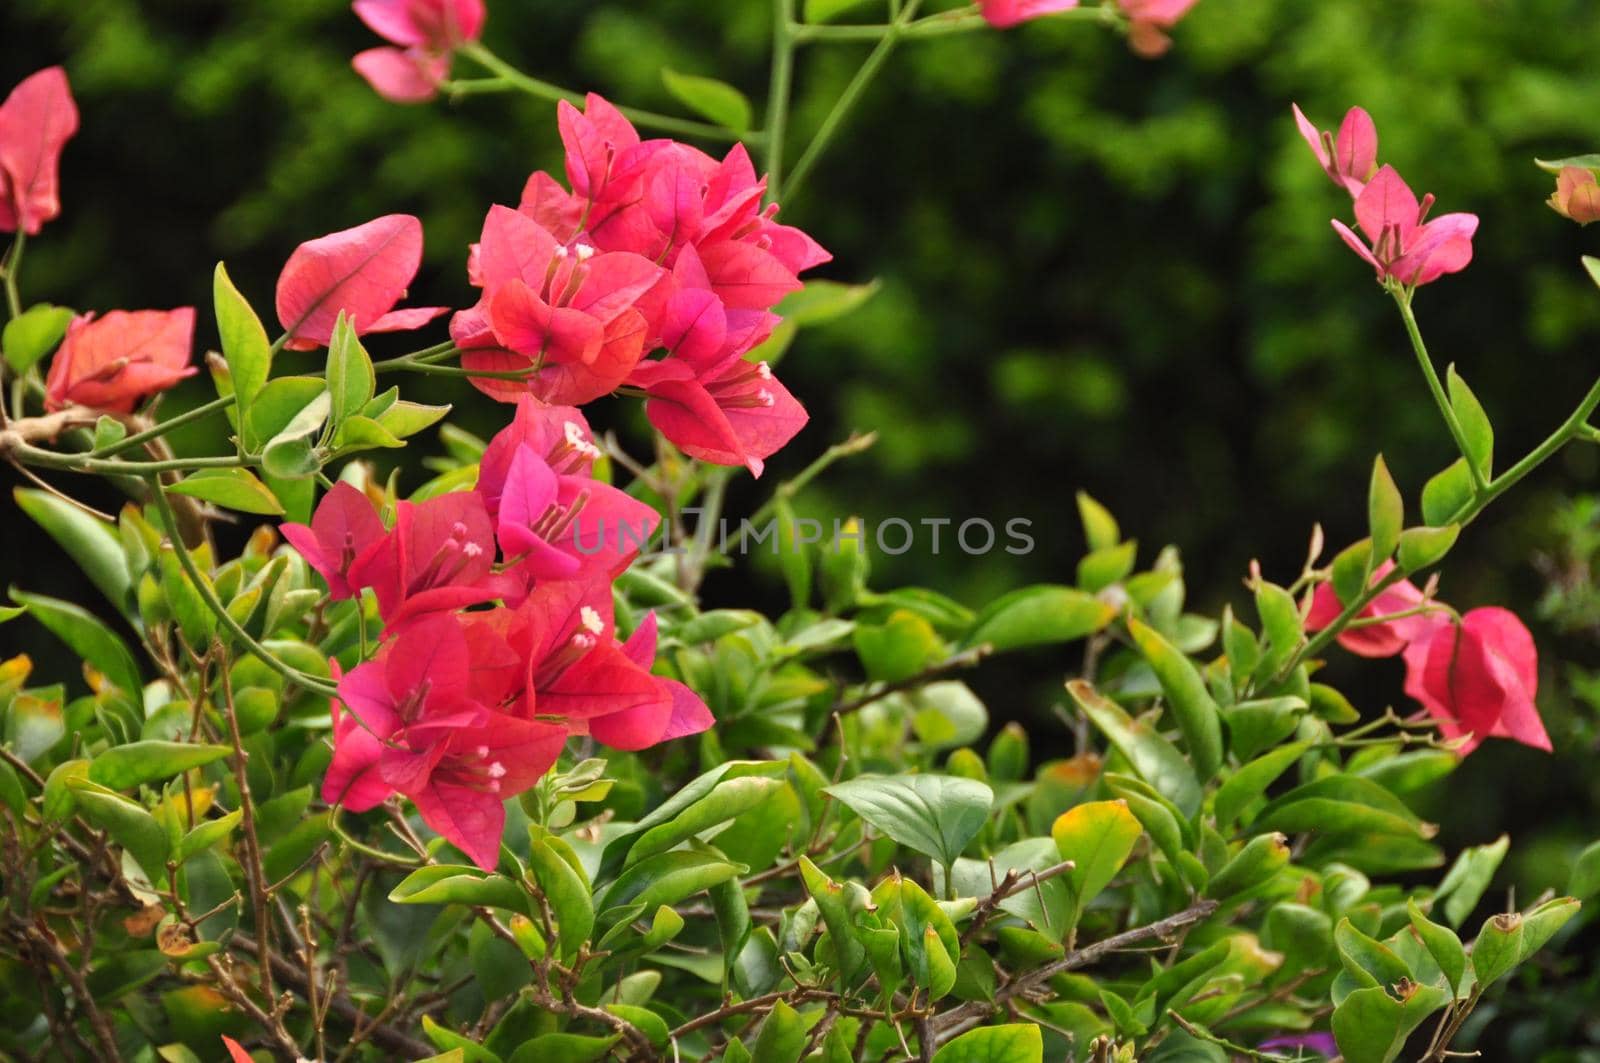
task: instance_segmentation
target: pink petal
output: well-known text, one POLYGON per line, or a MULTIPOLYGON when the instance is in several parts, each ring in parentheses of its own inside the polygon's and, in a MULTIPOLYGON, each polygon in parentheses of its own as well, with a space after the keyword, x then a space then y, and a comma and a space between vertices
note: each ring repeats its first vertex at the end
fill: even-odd
POLYGON ((651 610, 635 629, 622 648, 624 655, 635 664, 647 670, 651 668, 655 660, 658 637, 658 625, 655 612, 651 610))
POLYGON ((220 1036, 229 1053, 231 1063, 254 1063, 253 1059, 235 1039, 225 1035, 220 1036))
POLYGON ((463 852, 485 871, 491 871, 497 866, 505 819, 504 801, 497 795, 462 786, 435 783, 408 795, 427 825, 463 852))
POLYGON ((1338 173, 1357 182, 1364 183, 1377 167, 1378 138, 1375 123, 1367 111, 1359 107, 1352 107, 1344 117, 1335 141, 1337 157, 1335 161, 1338 173))
POLYGON ((571 194, 546 172, 538 171, 530 176, 524 187, 518 210, 536 222, 563 243, 576 236, 582 222, 585 204, 582 199, 571 194))
POLYGON ((37 235, 44 223, 60 215, 58 163, 65 144, 77 131, 79 119, 65 71, 57 65, 32 74, 17 85, 0 106, 0 204, 8 208, 0 222, 0 228, 9 231, 19 228, 29 235, 37 235))
POLYGON ((394 214, 301 244, 290 257, 279 277, 275 303, 280 322, 292 337, 289 347, 301 349, 327 344, 340 310, 353 320, 358 332, 381 318, 400 299, 415 276, 421 260, 423 238, 421 222, 413 216, 394 214))
POLYGON ((583 267, 583 280, 568 304, 573 309, 582 311, 605 326, 634 305, 661 280, 665 271, 640 255, 623 252, 611 252, 595 255, 583 267))
POLYGON ((101 317, 81 316, 74 319, 52 361, 46 381, 46 408, 58 409, 72 402, 114 412, 128 412, 143 395, 168 387, 196 371, 189 367, 195 318, 194 307, 185 307, 167 311, 112 311, 101 317))
POLYGON ((362 334, 410 331, 417 329, 450 312, 452 308, 443 306, 435 307, 414 307, 392 310, 361 329, 362 334))
POLYGON ((1393 226, 1404 246, 1409 243, 1410 235, 1418 224, 1420 205, 1415 195, 1392 166, 1385 165, 1372 177, 1355 201, 1354 208, 1360 230, 1375 247, 1388 226, 1393 226))
POLYGON ((449 74, 449 57, 412 49, 389 47, 376 47, 358 52, 352 59, 351 66, 380 96, 394 103, 411 104, 426 102, 437 96, 439 83, 449 74))
POLYGON ((708 275, 711 288, 718 294, 729 309, 767 309, 779 302, 784 296, 803 287, 798 278, 773 255, 751 244, 733 241, 727 241, 699 248, 699 253, 708 275))
POLYGON ((489 290, 514 280, 521 281, 535 290, 542 290, 552 262, 561 246, 555 237, 534 219, 523 213, 495 204, 486 216, 478 249, 477 260, 480 283, 489 290))
POLYGON ((1296 104, 1291 104, 1292 110, 1299 133, 1309 146, 1320 164, 1326 171, 1331 165, 1331 161, 1322 138, 1321 132, 1306 116, 1296 104))
POLYGON ((1371 251, 1362 241, 1359 236, 1341 221, 1334 219, 1331 223, 1336 232, 1344 242, 1375 270, 1381 278, 1384 272, 1384 268, 1371 251))

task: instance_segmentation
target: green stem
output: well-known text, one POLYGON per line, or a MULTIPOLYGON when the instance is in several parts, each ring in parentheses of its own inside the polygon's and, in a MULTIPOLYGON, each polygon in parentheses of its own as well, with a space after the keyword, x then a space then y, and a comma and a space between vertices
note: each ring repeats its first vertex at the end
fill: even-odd
POLYGON ((791 200, 807 175, 816 163, 896 46, 906 26, 896 24, 883 35, 835 103, 797 162, 787 182, 785 190, 791 200))
MULTIPOLYGON (((514 89, 551 102, 565 101, 581 107, 584 101, 584 95, 528 75, 499 57, 479 43, 473 42, 462 46, 461 52, 497 76, 505 88, 514 89)), ((740 140, 739 134, 722 127, 630 107, 618 107, 619 111, 637 126, 648 127, 674 134, 726 141, 740 140)), ((486 80, 469 91, 496 91, 486 80)))
POLYGON ((203 418, 215 412, 225 410, 235 404, 236 396, 229 394, 174 416, 148 429, 91 451, 89 457, 104 458, 133 448, 160 437, 180 426, 203 418))
POLYGON ((374 370, 378 372, 399 371, 456 378, 470 378, 516 380, 526 380, 538 372, 539 366, 531 366, 525 369, 501 371, 481 370, 474 370, 453 366, 440 365, 418 361, 402 361, 395 360, 374 364, 374 370))
POLYGON ((793 498, 818 476, 836 462, 869 449, 878 440, 875 431, 851 436, 843 442, 833 445, 793 478, 778 485, 773 496, 749 518, 742 522, 738 535, 728 547, 729 552, 736 552, 741 549, 750 527, 757 527, 774 516, 779 500, 793 498))
POLYGON ((765 129, 766 141, 767 200, 775 203, 781 195, 784 173, 784 155, 793 80, 793 68, 795 41, 792 32, 795 10, 795 0, 773 0, 774 23, 771 68, 765 129))
POLYGON ((1483 473, 1474 460, 1462 427, 1435 369, 1422 337, 1411 307, 1411 291, 1396 288, 1392 292, 1421 369, 1438 408, 1467 467, 1476 493, 1483 491, 1487 485, 1483 473))
POLYGON ((336 692, 336 685, 326 680, 303 673, 280 659, 249 634, 228 612, 208 580, 204 578, 183 543, 176 519, 158 476, 149 475, 146 479, 161 520, 181 566, 206 605, 229 632, 265 664, 290 682, 330 695, 336 692))
POLYGON ((25 464, 87 474, 146 476, 158 473, 213 468, 233 468, 249 465, 247 460, 237 456, 178 458, 154 461, 127 461, 99 458, 83 454, 66 454, 35 447, 25 443, 17 443, 9 453, 25 464))
POLYGON ((22 258, 26 243, 26 233, 19 227, 16 233, 3 270, 0 270, 0 277, 3 281, 9 317, 14 319, 22 314, 22 308, 18 283, 18 275, 22 258))

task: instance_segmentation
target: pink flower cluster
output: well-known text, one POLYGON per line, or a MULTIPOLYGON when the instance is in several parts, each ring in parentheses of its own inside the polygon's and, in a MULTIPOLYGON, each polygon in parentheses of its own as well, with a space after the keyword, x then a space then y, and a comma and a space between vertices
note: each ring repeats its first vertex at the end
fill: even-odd
POLYGON ((586 734, 613 748, 635 750, 704 730, 713 721, 704 703, 682 684, 651 674, 656 642, 655 620, 649 616, 624 643, 615 638, 610 579, 628 565, 659 522, 654 510, 590 475, 599 452, 583 414, 570 407, 543 406, 524 396, 513 423, 495 437, 483 457, 476 489, 395 505, 393 524, 386 527, 371 499, 350 484, 339 483, 324 497, 309 525, 285 524, 284 536, 325 579, 335 600, 373 591, 385 629, 377 654, 340 677, 334 709, 334 757, 322 789, 325 800, 362 812, 398 792, 412 801, 426 822, 487 870, 497 863, 506 799, 532 787, 553 766, 569 736, 586 734))
MULTIPOLYGON (((1177 24, 1199 0, 1115 0, 1116 6, 1128 21, 1129 44, 1134 52, 1149 59, 1164 54, 1172 44, 1167 31, 1177 24)), ((992 26, 1002 29, 1078 7, 1080 0, 977 0, 980 13, 992 26)))
POLYGON ((745 358, 780 322, 772 307, 802 286, 798 274, 831 258, 809 235, 775 221, 776 207, 762 204, 766 186, 741 144, 719 161, 688 145, 665 139, 642 140, 630 122, 605 100, 591 94, 583 112, 563 102, 558 112, 570 190, 543 171, 529 177, 517 208, 492 207, 469 262, 469 279, 483 292, 476 306, 454 316, 450 327, 466 368, 491 372, 522 371, 527 379, 475 378, 474 384, 491 396, 509 401, 524 392, 551 403, 583 403, 625 385, 643 390, 651 423, 688 455, 721 464, 744 464, 759 476, 765 460, 803 427, 808 415, 765 364, 745 358))
MULTIPOLYGON (((1447 605, 1431 605, 1410 580, 1400 580, 1381 592, 1357 617, 1367 623, 1341 632, 1337 639, 1346 650, 1361 656, 1377 658, 1403 654, 1407 672, 1405 689, 1438 723, 1442 734, 1448 739, 1464 739, 1462 754, 1470 753, 1487 737, 1508 738, 1548 752, 1553 748, 1534 703, 1537 691, 1537 651, 1530 632, 1512 612, 1498 607, 1476 608, 1459 617, 1447 605)), ((1318 631, 1333 622, 1343 608, 1331 584, 1325 582, 1316 589, 1306 626, 1318 631)), ((1386 578, 1394 567, 1387 562, 1374 573, 1373 582, 1386 578)))
POLYGON ((354 0, 353 9, 372 31, 392 43, 360 52, 352 60, 353 67, 383 97, 397 103, 421 103, 433 98, 449 73, 452 54, 464 44, 478 40, 486 15, 483 0, 354 0))
POLYGON ((1471 213, 1451 213, 1427 220, 1435 198, 1430 193, 1419 199, 1391 165, 1377 166, 1377 131, 1369 114, 1360 107, 1350 109, 1337 132, 1319 131, 1295 105, 1293 111, 1299 131, 1330 178, 1352 196, 1359 235, 1341 220, 1332 220, 1333 227, 1346 244, 1375 270, 1379 280, 1413 288, 1466 268, 1472 258, 1472 240, 1480 219, 1471 213))

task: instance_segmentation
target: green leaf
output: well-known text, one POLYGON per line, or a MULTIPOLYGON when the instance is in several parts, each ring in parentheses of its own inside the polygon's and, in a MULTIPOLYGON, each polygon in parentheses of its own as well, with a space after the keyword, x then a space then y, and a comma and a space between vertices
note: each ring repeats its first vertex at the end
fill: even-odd
POLYGON ((790 293, 773 310, 786 322, 803 328, 832 322, 848 315, 872 297, 879 290, 880 282, 876 280, 863 284, 850 284, 826 280, 808 280, 802 290, 790 293))
POLYGON ((851 896, 845 888, 831 879, 803 854, 799 858, 799 868, 806 891, 816 904, 828 929, 837 960, 837 966, 846 985, 853 984, 866 961, 866 951, 856 933, 853 917, 851 896))
POLYGON ((594 929, 595 915, 590 888, 581 871, 568 857, 570 846, 559 838, 542 833, 533 838, 529 855, 529 866, 556 920, 559 946, 564 959, 570 959, 590 937, 594 929))
POLYGON ((333 436, 332 446, 337 453, 375 448, 394 449, 403 447, 404 443, 379 422, 365 415, 352 415, 339 424, 333 436))
POLYGON ((741 873, 741 867, 712 854, 692 851, 670 851, 639 861, 623 872, 607 891, 600 907, 604 911, 628 908, 654 909, 659 906, 675 904, 692 895, 741 873))
POLYGON ((1592 256, 1583 256, 1581 259, 1582 264, 1593 282, 1600 287, 1600 258, 1592 256))
POLYGON ((1412 978, 1412 972, 1407 964, 1388 946, 1363 933, 1346 917, 1334 929, 1334 942, 1345 970, 1363 986, 1389 986, 1412 978))
POLYGON ((1090 552, 1108 549, 1121 543, 1121 535, 1118 523, 1110 511, 1086 492, 1080 490, 1076 494, 1076 503, 1090 552))
POLYGON ((56 348, 63 338, 74 316, 74 310, 42 303, 33 306, 8 322, 0 334, 0 346, 7 364, 18 374, 24 373, 56 348))
POLYGON ((1033 1023, 985 1025, 960 1035, 941 1047, 933 1056, 933 1063, 1043 1063, 1043 1050, 1041 1028, 1033 1023))
POLYGON ((199 823, 181 837, 174 855, 174 860, 181 864, 196 854, 210 848, 228 836, 238 825, 242 818, 242 810, 238 809, 219 818, 199 823))
MULTIPOLYGON (((353 322, 341 309, 330 338, 326 366, 327 393, 330 398, 330 407, 326 415, 336 429, 348 418, 358 413, 374 395, 376 385, 374 370, 369 356, 357 336, 353 322)), ((320 417, 312 429, 321 425, 320 417)))
POLYGON ((1588 169, 1600 168, 1600 153, 1589 153, 1552 160, 1534 159, 1535 165, 1551 173, 1558 174, 1563 169, 1569 167, 1588 169))
POLYGON ((736 133, 743 134, 749 130, 752 116, 751 106, 747 98, 735 87, 717 79, 680 73, 664 67, 661 72, 664 85, 671 94, 683 104, 703 117, 736 133))
POLYGON ((1398 560, 1400 568, 1408 575, 1435 564, 1445 556, 1456 542, 1460 529, 1459 524, 1449 524, 1441 527, 1420 526, 1406 529, 1402 532, 1399 543, 1398 560))
POLYGON ((797 1063, 805 1047, 807 1036, 807 1022, 793 1007, 780 1000, 775 1003, 761 1027, 751 1051, 751 1063, 797 1063))
POLYGON ((1037 585, 1010 592, 993 601, 978 614, 962 643, 966 647, 988 645, 998 652, 1031 646, 1076 641, 1102 629, 1118 614, 1115 606, 1077 588, 1055 585, 1037 585))
POLYGON ((208 745, 161 741, 139 741, 130 744, 112 747, 95 756, 90 763, 89 777, 92 781, 113 790, 127 790, 143 784, 171 778, 193 768, 214 762, 229 754, 232 748, 222 745, 208 745))
POLYGON ((1201 781, 1209 780, 1221 765, 1223 752, 1220 721, 1217 706, 1199 672, 1188 658, 1151 627, 1135 619, 1129 619, 1128 627, 1141 654, 1153 669, 1166 697, 1169 710, 1179 726, 1201 781))
POLYGON ((1130 540, 1119 544, 1090 552, 1079 561, 1076 572, 1077 585, 1086 592, 1096 593, 1127 578, 1135 566, 1137 554, 1137 541, 1130 540))
POLYGON ((1205 890, 1206 895, 1221 900, 1226 900, 1268 881, 1289 863, 1291 854, 1284 835, 1275 831, 1253 837, 1212 877, 1205 890))
POLYGON ((1318 831, 1324 833, 1368 833, 1410 835, 1426 839, 1434 834, 1433 826, 1421 822, 1405 803, 1385 788, 1365 778, 1347 775, 1332 775, 1301 785, 1273 801, 1261 812, 1256 821, 1257 828, 1292 833, 1318 831))
POLYGON ((1474 492, 1471 474, 1464 458, 1456 461, 1428 481, 1423 488, 1421 503, 1424 523, 1431 526, 1443 526, 1454 522, 1457 516, 1473 499, 1474 492))
POLYGON ((402 904, 457 904, 498 908, 525 915, 530 912, 527 894, 512 880, 500 874, 486 874, 475 866, 431 865, 413 871, 389 892, 388 900, 402 904))
MULTIPOLYGON (((469 1039, 439 1024, 430 1016, 425 1014, 422 1018, 423 1031, 430 1041, 443 1052, 456 1052, 465 1063, 501 1063, 498 1056, 469 1039)), ((524 1058, 528 1060, 541 1059, 554 1063, 559 1057, 552 1054, 521 1056, 529 1045, 524 1045, 512 1059, 520 1061, 524 1058)))
MULTIPOLYGON (((162 543, 158 557, 162 591, 185 640, 191 648, 200 649, 206 646, 216 631, 217 619, 182 564, 177 551, 186 547, 162 543)), ((206 578, 202 571, 201 578, 206 578)))
POLYGON ((329 417, 333 399, 332 394, 324 389, 293 416, 287 424, 267 442, 262 452, 262 468, 265 473, 283 479, 307 478, 319 471, 321 464, 315 450, 315 437, 329 417))
POLYGON ((1076 927, 1090 901, 1103 890, 1125 863, 1143 831, 1140 822, 1129 809, 1126 800, 1082 803, 1061 815, 1052 826, 1051 834, 1062 860, 1073 860, 1075 867, 1063 876, 1071 893, 1072 904, 1067 926, 1062 929, 1063 933, 1076 927))
POLYGON ((1408 983, 1402 998, 1392 996, 1386 987, 1374 986, 1353 991, 1335 1009, 1332 1019, 1332 1029, 1345 1063, 1390 1063, 1398 1056, 1410 1034, 1449 998, 1448 992, 1441 988, 1408 983))
POLYGON ((25 762, 32 763, 56 745, 66 733, 66 729, 60 695, 46 697, 24 692, 11 697, 5 709, 5 741, 25 762))
POLYGON ((1522 958, 1524 921, 1521 913, 1500 913, 1486 920, 1474 944, 1472 956, 1474 972, 1480 986, 1486 987, 1516 967, 1522 958))
POLYGON ((451 405, 425 405, 402 400, 396 402, 376 418, 377 422, 394 437, 403 440, 432 426, 450 412, 451 405))
POLYGON ((1167 798, 1187 817, 1194 814, 1201 805, 1201 789, 1190 763, 1175 747, 1145 722, 1132 720, 1121 706, 1102 696, 1085 680, 1072 680, 1066 686, 1075 703, 1130 762, 1139 776, 1167 798))
POLYGON ((1444 913, 1450 925, 1458 928, 1477 906, 1509 848, 1510 841, 1508 835, 1501 835, 1494 843, 1464 849, 1440 883, 1435 899, 1444 900, 1444 913))
POLYGON ((1524 931, 1520 959, 1524 961, 1541 948, 1581 909, 1581 902, 1572 897, 1558 897, 1547 901, 1524 914, 1524 931))
POLYGON ((952 864, 984 825, 995 797, 992 790, 982 782, 953 776, 927 774, 890 776, 865 775, 830 786, 824 792, 834 797, 874 827, 896 841, 947 866, 952 864))
POLYGON ((668 822, 656 825, 637 837, 629 850, 624 866, 631 865, 641 859, 670 850, 692 837, 729 821, 759 804, 773 792, 786 784, 781 778, 747 776, 722 781, 707 795, 689 806, 668 822))
POLYGON ((1566 892, 1583 901, 1600 892, 1600 840, 1583 849, 1575 860, 1567 882, 1566 892))
POLYGON ((1484 480, 1488 480, 1492 473, 1494 437, 1492 426, 1483 407, 1452 364, 1447 368, 1447 383, 1450 402, 1462 431, 1469 458, 1484 480))
POLYGON ((787 762, 757 761, 731 761, 713 767, 681 787, 670 797, 633 825, 631 829, 617 836, 606 847, 602 856, 599 878, 610 878, 623 867, 628 852, 635 840, 657 825, 669 823, 687 808, 712 791, 721 780, 731 774, 735 777, 754 774, 780 777, 786 773, 787 762))
POLYGON ((916 984, 927 989, 931 999, 938 999, 948 993, 953 986, 957 975, 955 959, 960 953, 960 941, 951 918, 917 882, 894 871, 871 893, 871 902, 877 906, 876 916, 881 920, 898 928, 906 968, 916 984))
POLYGON ((1271 678, 1295 655, 1303 640, 1303 622, 1296 600, 1283 588, 1262 580, 1255 590, 1255 602, 1267 643, 1256 675, 1265 678, 1271 678))
POLYGON ((275 495, 251 472, 242 468, 221 468, 217 469, 205 469, 192 473, 180 482, 165 488, 168 492, 191 496, 226 508, 261 515, 276 516, 284 514, 284 508, 275 495))
POLYGON ((45 491, 19 487, 12 492, 17 505, 54 540, 119 612, 127 612, 131 583, 127 560, 119 537, 114 527, 62 498, 45 491))
POLYGON ((67 785, 71 790, 77 808, 94 824, 103 829, 130 854, 143 870, 151 883, 160 884, 166 881, 166 863, 170 845, 167 832, 146 808, 112 791, 83 778, 68 778, 67 785))
POLYGON ((908 610, 895 610, 883 624, 858 624, 853 633, 855 649, 869 677, 875 681, 896 682, 908 679, 946 657, 945 644, 927 620, 908 610))
POLYGON ((1353 544, 1336 555, 1330 567, 1330 580, 1337 598, 1342 604, 1355 600, 1366 587, 1373 569, 1373 540, 1369 537, 1353 544))
POLYGON ((1404 522, 1404 505, 1402 497, 1381 455, 1375 459, 1369 491, 1369 526, 1372 543, 1372 558, 1387 559, 1396 549, 1404 522))
POLYGON ((219 262, 215 268, 213 288, 215 313, 223 352, 228 368, 240 418, 247 418, 252 403, 265 386, 270 375, 272 352, 265 329, 249 303, 233 284, 223 263, 219 262))
POLYGON ((29 613, 83 659, 89 662, 110 681, 131 695, 138 695, 143 686, 135 660, 123 641, 104 624, 81 607, 52 598, 12 589, 11 598, 27 609, 29 613))
POLYGON ((241 431, 247 452, 255 453, 269 440, 277 435, 304 409, 326 391, 326 383, 321 377, 303 376, 289 376, 270 380, 262 389, 246 415, 241 417, 241 431))
POLYGON ((1465 949, 1456 934, 1448 928, 1429 920, 1413 899, 1407 899, 1407 913, 1411 926, 1424 946, 1443 972, 1452 991, 1460 993, 1467 966, 1467 959, 1465 949))

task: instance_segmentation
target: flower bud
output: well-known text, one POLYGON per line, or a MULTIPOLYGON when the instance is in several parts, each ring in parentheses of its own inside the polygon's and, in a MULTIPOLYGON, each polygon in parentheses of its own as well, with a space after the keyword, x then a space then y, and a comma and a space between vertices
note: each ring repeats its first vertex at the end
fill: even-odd
POLYGON ((1559 171, 1555 190, 1548 200, 1550 207, 1561 215, 1583 225, 1600 219, 1600 183, 1594 170, 1575 166, 1566 166, 1559 171))

